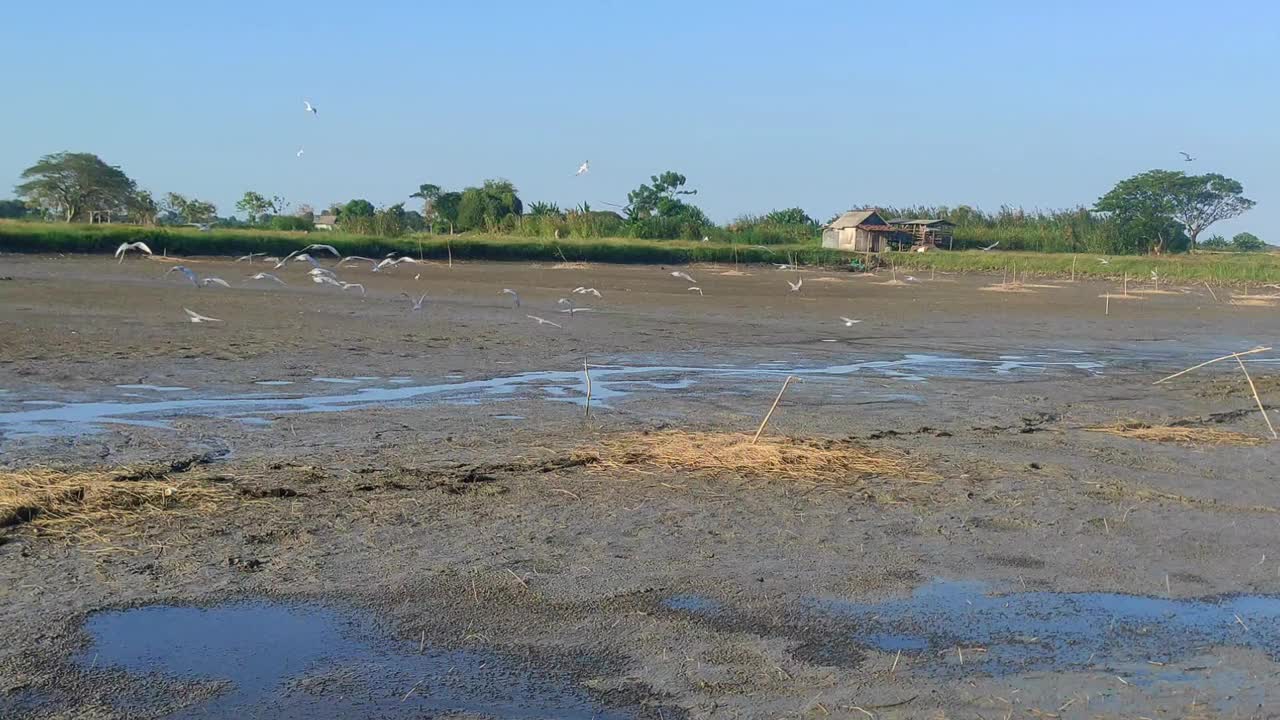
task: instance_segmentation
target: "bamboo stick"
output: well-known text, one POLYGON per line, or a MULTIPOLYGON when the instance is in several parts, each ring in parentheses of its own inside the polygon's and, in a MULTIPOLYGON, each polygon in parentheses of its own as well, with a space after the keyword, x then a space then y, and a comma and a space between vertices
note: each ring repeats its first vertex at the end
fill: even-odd
POLYGON ((797 378, 789 375, 784 381, 783 385, 773 403, 759 427, 752 441, 753 446, 757 442, 791 381, 797 378))
POLYGON ((1233 353, 1207 361, 1186 369, 1157 381, 1152 384, 1160 384, 1203 367, 1225 360, 1258 353, 1270 351, 1272 347, 1259 347, 1248 351, 1233 353))
POLYGON ((1256 387, 1249 374, 1239 354, 1233 354, 1246 378, 1251 389, 1254 398, 1273 439, 1280 439, 1258 394, 1256 387))
POLYGON ((589 420, 590 414, 590 405, 592 394, 592 388, 591 379, 589 373, 589 368, 587 363, 584 359, 584 374, 586 386, 585 418, 589 420))

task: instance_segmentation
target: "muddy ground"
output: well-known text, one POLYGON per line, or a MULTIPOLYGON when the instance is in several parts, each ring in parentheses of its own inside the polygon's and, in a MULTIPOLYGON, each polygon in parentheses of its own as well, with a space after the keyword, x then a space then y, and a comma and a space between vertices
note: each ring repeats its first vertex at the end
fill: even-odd
MULTIPOLYGON (((1202 638, 1171 636, 1157 657, 1116 659, 1177 615, 1178 601, 1088 658, 1004 662, 962 627, 919 627, 924 644, 869 640, 870 617, 815 610, 850 603, 886 608, 943 582, 983 582, 977 597, 954 596, 956 606, 1008 595, 1007 608, 1085 592, 1212 604, 1236 594, 1273 595, 1280 587, 1275 447, 1151 443, 1083 429, 1128 419, 1270 437, 1238 368, 1224 363, 1157 387, 1152 381, 1196 362, 1279 339, 1275 308, 1232 305, 1201 286, 1123 298, 1120 284, 1051 282, 1022 293, 983 290, 1002 278, 942 275, 887 285, 890 277, 806 270, 800 292, 787 290, 796 275, 769 267, 688 267, 703 295, 665 267, 464 263, 337 270, 369 293, 310 283, 302 264, 277 271, 288 285, 244 280, 251 268, 223 259, 190 259, 188 268, 233 285, 195 288, 159 260, 0 255, 0 463, 5 467, 132 467, 208 454, 190 473, 219 474, 240 499, 205 515, 177 514, 72 539, 40 536, 21 523, 0 533, 0 717, 204 717, 225 686, 177 672, 138 673, 102 664, 85 621, 99 611, 154 604, 212 606, 227 600, 281 600, 368 618, 385 646, 486 652, 585 695, 595 710, 623 717, 1277 717, 1276 617, 1260 610, 1202 638), (815 482, 648 470, 604 470, 581 462, 583 450, 622 432, 665 429, 753 432, 788 372, 799 374, 771 419, 769 434, 825 438, 904 453, 940 480, 923 491, 888 477, 815 482), (583 420, 582 362, 598 365, 591 419, 583 420), (183 307, 224 322, 191 324, 183 307), (590 311, 563 314, 563 297, 590 311), (428 296, 420 312, 401 293, 428 296), (115 403, 147 403, 138 413, 115 403)), ((301 668, 287 678, 324 700, 364 693, 407 700, 345 716, 433 717, 413 704, 425 687, 395 673, 345 689, 301 668)), ((1276 366, 1260 354, 1249 365, 1265 403, 1280 403, 1276 366)), ((543 709, 520 713, 520 702, 466 716, 570 716, 543 709)), ((277 695, 271 717, 308 716, 277 695)), ((509 685, 499 674, 474 687, 509 685)))

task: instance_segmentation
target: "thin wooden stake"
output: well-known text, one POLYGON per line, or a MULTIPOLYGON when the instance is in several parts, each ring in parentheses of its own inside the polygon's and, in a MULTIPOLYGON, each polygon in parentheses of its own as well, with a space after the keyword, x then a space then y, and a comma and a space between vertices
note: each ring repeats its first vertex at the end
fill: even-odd
POLYGON ((784 381, 783 385, 768 412, 759 427, 751 443, 755 445, 766 426, 791 381, 796 378, 789 375, 784 381))
POLYGON ((1128 283, 1127 271, 1124 275, 1124 288, 1123 293, 1125 297, 1128 297, 1127 287, 1128 283))
POLYGON ((589 419, 590 415, 590 405, 592 394, 592 385, 587 362, 584 359, 584 374, 586 386, 585 418, 589 419))
POLYGON ((1109 316, 1109 302, 1110 296, 1109 291, 1106 294, 1105 307, 1104 311, 1104 315, 1109 316))
POLYGON ((1217 297, 1212 288, 1207 281, 1204 281, 1205 286, 1209 291, 1215 303, 1219 302, 1217 297))
POLYGON ((449 238, 446 238, 446 245, 448 257, 448 266, 451 270, 452 266, 451 242, 449 238))
POLYGON ((1260 412, 1261 412, 1268 428, 1272 435, 1273 439, 1280 439, 1258 394, 1256 387, 1243 362, 1238 354, 1234 356, 1237 361, 1248 382, 1260 412))
POLYGON ((1258 353, 1270 351, 1272 347, 1259 347, 1252 350, 1230 354, 1204 362, 1159 380, 1152 384, 1160 384, 1211 364, 1230 359, 1258 353))
POLYGON ((1073 255, 1072 269, 1071 274, 1071 281, 1075 283, 1076 277, 1076 264, 1077 258, 1073 255))

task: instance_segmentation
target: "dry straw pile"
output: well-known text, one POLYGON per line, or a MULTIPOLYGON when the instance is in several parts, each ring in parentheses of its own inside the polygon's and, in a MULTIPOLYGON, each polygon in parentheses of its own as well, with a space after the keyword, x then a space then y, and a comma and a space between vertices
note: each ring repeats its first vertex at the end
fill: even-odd
POLYGON ((1114 435, 1152 442, 1177 443, 1187 445, 1219 445, 1252 446, 1266 444, 1264 439, 1240 433, 1215 429, 1174 426, 1155 426, 1138 422, 1123 422, 1109 425, 1084 428, 1088 431, 1114 435))
POLYGON ((121 527, 162 515, 171 516, 206 513, 233 499, 234 492, 226 487, 190 480, 178 482, 163 478, 138 479, 138 474, 126 471, 63 471, 45 468, 12 471, 0 471, 0 528, 23 525, 43 535, 72 539, 100 536, 100 531, 107 526, 121 527))
POLYGON ((872 449, 849 442, 823 439, 763 438, 754 443, 749 433, 664 431, 644 433, 628 433, 605 439, 588 454, 594 471, 625 470, 644 472, 675 471, 768 480, 775 479, 860 485, 870 478, 879 478, 914 485, 928 485, 937 482, 937 477, 912 463, 905 454, 892 449, 872 449))

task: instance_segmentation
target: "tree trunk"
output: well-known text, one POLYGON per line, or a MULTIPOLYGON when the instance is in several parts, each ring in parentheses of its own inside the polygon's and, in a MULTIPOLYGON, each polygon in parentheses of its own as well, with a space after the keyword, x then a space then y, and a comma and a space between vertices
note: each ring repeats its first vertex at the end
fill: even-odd
POLYGON ((1197 240, 1200 230, 1196 230, 1189 233, 1190 245, 1188 249, 1188 254, 1195 254, 1197 247, 1197 240))

